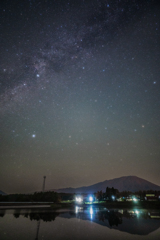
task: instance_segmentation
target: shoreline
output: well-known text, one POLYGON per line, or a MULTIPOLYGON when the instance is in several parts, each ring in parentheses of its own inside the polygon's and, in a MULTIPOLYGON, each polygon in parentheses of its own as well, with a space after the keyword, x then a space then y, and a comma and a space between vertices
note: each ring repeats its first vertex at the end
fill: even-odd
POLYGON ((26 209, 24 208, 30 209, 39 209, 37 208, 44 209, 51 209, 53 210, 66 208, 70 209, 76 207, 76 206, 81 207, 87 207, 91 206, 96 207, 103 207, 111 209, 134 209, 132 208, 141 209, 155 209, 160 210, 160 201, 150 202, 144 201, 142 202, 115 202, 97 203, 88 204, 82 203, 84 204, 68 203, 62 203, 44 202, 46 203, 40 202, 29 202, 31 203, 25 202, 5 202, 1 203, 0 201, 0 209, 26 209))

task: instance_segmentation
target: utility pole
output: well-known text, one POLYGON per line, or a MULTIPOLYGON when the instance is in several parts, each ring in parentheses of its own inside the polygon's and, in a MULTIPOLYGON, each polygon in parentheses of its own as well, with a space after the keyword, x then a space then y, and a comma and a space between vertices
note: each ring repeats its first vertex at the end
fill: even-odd
POLYGON ((43 182, 43 186, 42 191, 43 193, 45 189, 45 182, 46 176, 42 177, 44 178, 43 182))

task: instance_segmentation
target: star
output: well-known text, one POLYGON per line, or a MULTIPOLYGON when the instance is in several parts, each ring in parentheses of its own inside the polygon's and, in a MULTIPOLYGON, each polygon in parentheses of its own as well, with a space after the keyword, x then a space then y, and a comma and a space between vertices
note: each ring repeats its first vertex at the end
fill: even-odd
POLYGON ((2 42, 0 46, 0 54, 1 58, 0 71, 0 130, 1 154, 3 158, 0 168, 6 175, 0 174, 1 189, 7 192, 34 192, 41 188, 42 179, 39 180, 39 176, 44 176, 46 172, 51 171, 54 177, 54 184, 52 179, 48 180, 46 188, 50 189, 62 187, 88 185, 105 179, 106 173, 104 166, 108 163, 107 172, 107 179, 134 174, 157 183, 160 179, 158 168, 160 117, 159 105, 160 101, 159 67, 160 58, 159 51, 160 43, 157 29, 160 16, 157 1, 128 1, 91 1, 85 1, 85 9, 83 1, 76 2, 68 1, 59 5, 59 1, 51 1, 50 9, 39 1, 28 1, 20 9, 16 8, 13 16, 14 1, 4 1, 0 18, 4 25, 1 31, 2 42), (20 174, 22 183, 16 180, 10 185, 10 180, 13 170, 16 175, 20 174), (11 169, 16 158, 16 168, 11 169), (22 164, 20 172, 15 170, 22 164), (26 169, 31 171, 22 176, 26 169), (152 151, 153 163, 149 156, 152 151), (150 169, 152 165, 152 173, 147 175, 150 169), (116 169, 117 163, 125 167, 120 166, 116 169), (141 167, 146 163, 145 169, 141 167), (32 184, 33 180, 38 182, 32 184), (3 13, 4 8, 7 14, 3 13))

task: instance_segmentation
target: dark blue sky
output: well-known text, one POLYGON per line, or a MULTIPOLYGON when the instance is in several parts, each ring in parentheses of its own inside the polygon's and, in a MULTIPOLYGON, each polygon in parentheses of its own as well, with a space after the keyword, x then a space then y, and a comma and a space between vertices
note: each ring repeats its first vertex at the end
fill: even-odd
POLYGON ((46 189, 69 187, 79 187, 122 176, 136 175, 154 183, 160 185, 160 75, 159 71, 160 57, 160 6, 158 1, 100 1, 96 0, 76 1, 8 1, 0 3, 0 143, 0 189, 5 192, 29 192, 42 189, 43 176, 46 175, 46 189))

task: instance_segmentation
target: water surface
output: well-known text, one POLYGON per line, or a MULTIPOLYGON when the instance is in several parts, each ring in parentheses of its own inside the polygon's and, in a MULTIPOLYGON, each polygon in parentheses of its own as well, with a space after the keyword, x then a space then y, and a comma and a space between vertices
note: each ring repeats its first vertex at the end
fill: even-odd
POLYGON ((44 239, 48 240, 53 239, 87 239, 85 240, 94 239, 143 239, 147 240, 151 239, 158 240, 160 239, 160 212, 155 210, 138 210, 134 209, 126 210, 111 210, 104 208, 95 208, 91 206, 85 208, 76 206, 73 210, 63 209, 57 211, 42 209, 28 209, 0 210, 0 239, 3 240, 21 240, 44 239))

